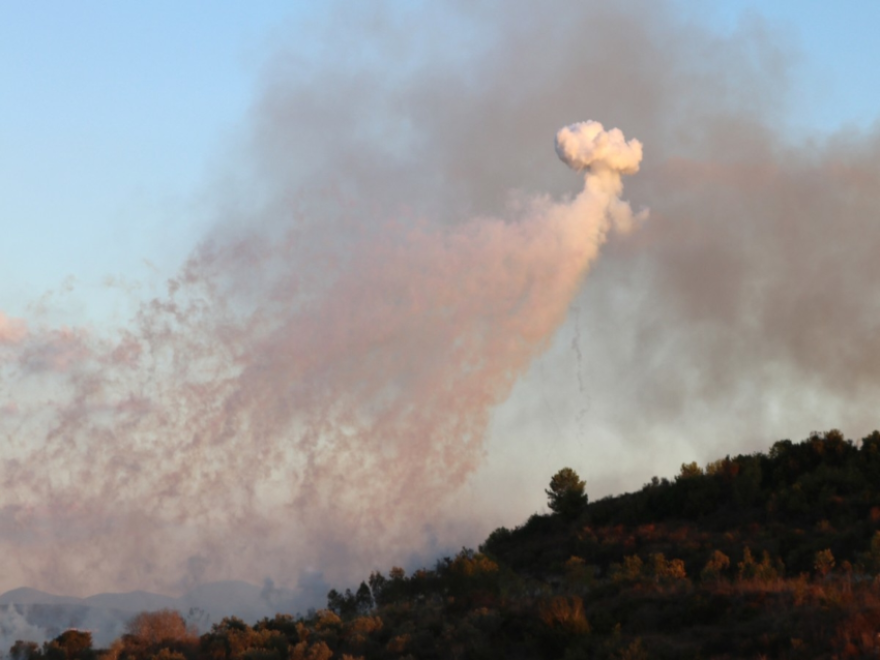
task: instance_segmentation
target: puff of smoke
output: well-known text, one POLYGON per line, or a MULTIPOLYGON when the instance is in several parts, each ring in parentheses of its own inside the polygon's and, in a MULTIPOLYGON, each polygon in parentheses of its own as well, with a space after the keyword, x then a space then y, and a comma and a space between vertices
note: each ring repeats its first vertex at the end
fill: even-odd
MULTIPOLYGON (((576 171, 587 171, 586 188, 601 195, 609 194, 613 197, 619 196, 622 191, 621 175, 637 173, 642 157, 642 144, 636 139, 627 141, 618 127, 606 131, 600 122, 590 120, 565 126, 557 132, 555 142, 556 153, 563 162, 576 171)), ((610 199, 607 212, 620 232, 626 233, 632 230, 634 221, 647 219, 647 209, 634 217, 628 204, 610 199)))
POLYGON ((611 170, 623 174, 633 174, 637 172, 642 158, 642 145, 636 138, 628 141, 617 127, 606 132, 600 122, 590 120, 573 124, 560 129, 557 133, 555 143, 556 152, 561 160, 576 171, 590 170, 594 171, 611 170))

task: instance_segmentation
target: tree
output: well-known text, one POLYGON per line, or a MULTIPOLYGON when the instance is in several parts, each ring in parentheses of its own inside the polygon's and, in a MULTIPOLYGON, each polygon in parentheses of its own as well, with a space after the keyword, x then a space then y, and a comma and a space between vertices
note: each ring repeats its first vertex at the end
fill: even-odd
POLYGON ((341 614, 345 608, 345 601, 344 596, 335 589, 331 589, 327 595, 327 605, 328 609, 338 614, 341 614))
POLYGON ((727 570, 730 565, 730 558, 718 549, 713 551, 712 555, 701 572, 701 579, 705 582, 717 582, 722 578, 723 572, 727 570))
POLYGON ((585 489, 585 482, 581 480, 577 473, 570 468, 566 467, 558 471, 551 479, 549 490, 544 491, 548 497, 548 506, 555 513, 567 519, 573 519, 578 517, 586 507, 588 499, 585 489))
POLYGON ((48 660, 94 660, 96 654, 92 648, 92 636, 90 632, 73 629, 68 629, 53 640, 44 643, 42 656, 48 660))
POLYGON ((16 640, 15 644, 10 648, 9 655, 14 660, 36 660, 42 657, 42 653, 39 647, 35 642, 29 641, 16 640))
POLYGON ((156 611, 145 611, 137 615, 127 623, 127 630, 129 634, 137 637, 145 643, 151 645, 156 645, 168 641, 180 641, 195 640, 198 631, 192 626, 188 625, 179 612, 171 609, 164 609, 156 611))
POLYGON ((371 611, 374 605, 374 602, 370 588, 363 580, 355 594, 355 600, 357 612, 360 614, 366 614, 371 611))
POLYGON ((816 571, 822 576, 823 580, 827 575, 835 566, 835 559, 830 548, 817 552, 815 556, 814 567, 816 571))
POLYGON ((676 479, 676 481, 684 479, 693 478, 703 476, 704 472, 695 461, 687 464, 682 463, 679 476, 676 479))

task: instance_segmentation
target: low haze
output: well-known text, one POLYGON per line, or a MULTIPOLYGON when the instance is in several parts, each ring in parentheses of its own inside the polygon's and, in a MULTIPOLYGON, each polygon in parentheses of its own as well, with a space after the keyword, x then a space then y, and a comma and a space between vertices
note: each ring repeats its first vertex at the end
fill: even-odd
POLYGON ((197 13, 99 16, 99 39, 88 44, 56 15, 14 16, 43 43, 56 30, 72 53, 41 51, 19 38, 10 53, 41 60, 31 81, 23 73, 1 139, 4 280, 0 293, 0 432, 3 438, 0 590, 26 586, 73 596, 142 589, 177 596, 219 580, 244 580, 306 607, 329 585, 346 587, 377 569, 424 563, 546 509, 543 489, 556 469, 569 464, 585 478, 591 498, 638 488, 655 474, 670 476, 682 462, 760 450, 775 440, 835 427, 856 439, 875 429, 879 370, 880 135, 870 105, 848 59, 816 56, 817 8, 761 14, 752 4, 652 3, 551 3, 451 3, 404 7, 391 3, 353 10, 337 5, 320 12, 265 10, 240 23, 221 11, 204 23, 197 13), (129 70, 118 29, 146 25, 129 70), (234 56, 220 47, 225 36, 240 45, 234 56), (137 105, 154 93, 173 102, 137 105), (84 74, 97 63, 105 78, 84 74), (161 71, 146 62, 162 53, 161 71))

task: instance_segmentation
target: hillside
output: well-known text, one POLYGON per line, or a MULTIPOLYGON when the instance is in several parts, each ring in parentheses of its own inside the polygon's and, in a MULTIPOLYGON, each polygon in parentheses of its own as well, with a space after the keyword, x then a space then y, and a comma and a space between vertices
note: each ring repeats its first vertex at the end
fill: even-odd
POLYGON ((468 549, 408 576, 399 568, 373 573, 357 587, 328 594, 328 608, 298 619, 282 614, 250 626, 235 618, 226 619, 200 638, 169 612, 143 616, 110 650, 99 652, 61 640, 43 646, 20 644, 13 649, 14 657, 88 660, 97 653, 111 660, 326 660, 330 658, 619 658, 877 658, 880 621, 880 495, 880 432, 853 443, 834 430, 799 442, 779 441, 765 453, 725 457, 704 467, 686 463, 674 479, 654 479, 636 492, 587 503, 576 474, 562 469, 547 491, 554 514, 533 516, 516 529, 498 528, 476 551, 468 549), (162 632, 150 632, 150 617, 166 617, 162 632))

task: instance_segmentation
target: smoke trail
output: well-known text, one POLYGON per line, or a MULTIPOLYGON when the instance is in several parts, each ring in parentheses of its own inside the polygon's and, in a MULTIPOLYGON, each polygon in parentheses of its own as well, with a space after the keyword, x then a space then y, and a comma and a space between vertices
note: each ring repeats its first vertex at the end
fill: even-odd
POLYGON ((567 164, 586 173, 582 192, 558 203, 545 196, 512 200, 506 217, 479 217, 450 227, 423 217, 370 218, 369 211, 327 197, 319 204, 321 217, 296 213, 281 232, 238 235, 227 241, 204 243, 170 284, 168 295, 145 304, 133 325, 112 336, 85 329, 34 329, 28 334, 7 322, 8 357, 2 369, 18 411, 3 417, 3 430, 12 448, 2 467, 4 554, 40 584, 169 588, 186 562, 192 581, 241 572, 255 581, 261 574, 290 575, 329 552, 364 565, 386 549, 411 542, 412 533, 480 463, 490 413, 560 326, 588 268, 613 227, 628 229, 635 220, 628 204, 620 200, 621 175, 638 171, 642 145, 591 121, 560 130, 556 148, 567 164))

